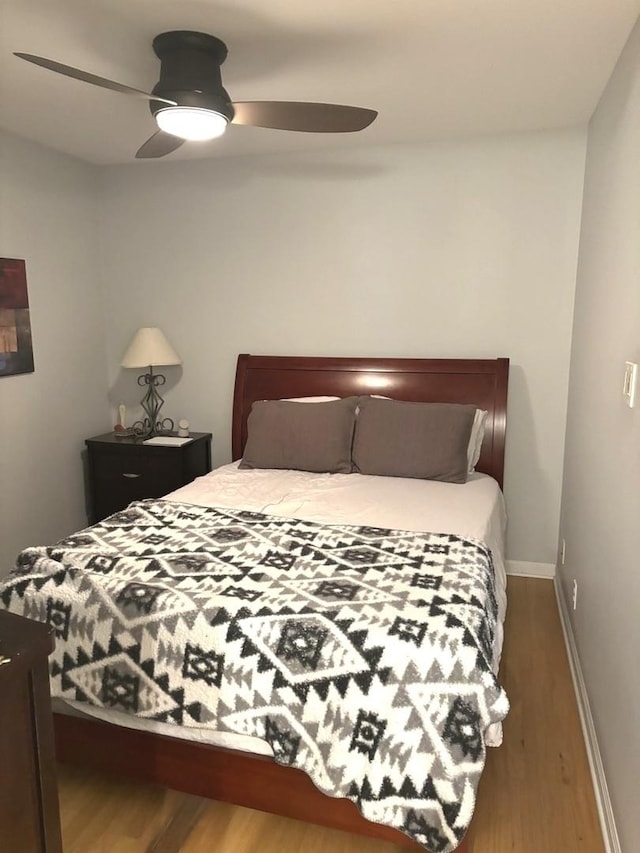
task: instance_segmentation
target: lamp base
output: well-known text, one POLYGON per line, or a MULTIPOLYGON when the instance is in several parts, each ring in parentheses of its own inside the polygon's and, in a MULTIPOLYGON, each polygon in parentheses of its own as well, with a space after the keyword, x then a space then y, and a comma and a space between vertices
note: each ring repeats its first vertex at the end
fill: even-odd
POLYGON ((133 426, 135 432, 146 438, 174 430, 174 421, 170 418, 160 418, 159 414, 164 402, 157 388, 165 384, 167 379, 161 374, 154 374, 152 365, 148 372, 138 377, 138 385, 147 387, 147 391, 140 404, 145 414, 144 418, 135 422, 133 426))

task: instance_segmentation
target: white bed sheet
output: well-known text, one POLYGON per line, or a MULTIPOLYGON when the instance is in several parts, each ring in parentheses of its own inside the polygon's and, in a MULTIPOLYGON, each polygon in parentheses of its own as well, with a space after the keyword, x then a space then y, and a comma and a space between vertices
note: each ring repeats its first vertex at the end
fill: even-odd
MULTIPOLYGON (((488 475, 473 473, 466 484, 453 484, 411 479, 348 474, 317 474, 299 471, 239 469, 237 462, 221 467, 166 496, 164 499, 204 506, 229 507, 324 523, 358 524, 408 530, 455 534, 483 542, 491 549, 495 568, 498 609, 498 624, 495 637, 493 667, 497 674, 503 643, 503 624, 506 611, 506 573, 504 559, 504 545, 506 514, 503 496, 496 481, 488 475)), ((128 727, 260 754, 273 754, 265 741, 246 736, 161 723, 80 703, 56 700, 54 709, 84 714, 128 727)), ((502 740, 502 728, 499 722, 485 731, 485 744, 496 747, 502 740)))

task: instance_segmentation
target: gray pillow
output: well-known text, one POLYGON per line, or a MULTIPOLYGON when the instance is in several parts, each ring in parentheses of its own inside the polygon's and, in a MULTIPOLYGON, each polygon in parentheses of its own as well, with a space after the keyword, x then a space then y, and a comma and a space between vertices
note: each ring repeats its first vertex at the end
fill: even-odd
POLYGON ((280 400, 254 402, 247 422, 248 436, 240 468, 264 468, 301 470, 315 472, 352 473, 351 451, 356 409, 359 398, 355 396, 328 402, 309 403, 280 400))
POLYGON ((458 483, 466 482, 468 469, 467 450, 477 407, 470 405, 439 403, 422 403, 361 397, 355 432, 352 455, 354 470, 365 474, 426 479, 458 483))

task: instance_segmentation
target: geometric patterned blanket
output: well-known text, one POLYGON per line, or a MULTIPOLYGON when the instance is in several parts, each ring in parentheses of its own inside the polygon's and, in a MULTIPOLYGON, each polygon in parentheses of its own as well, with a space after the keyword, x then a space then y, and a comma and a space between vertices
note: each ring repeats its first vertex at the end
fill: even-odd
POLYGON ((421 533, 360 526, 326 525, 232 509, 214 509, 158 500, 145 500, 49 547, 28 548, 20 554, 15 571, 0 583, 0 599, 6 609, 53 625, 58 640, 50 662, 52 695, 124 711, 149 719, 251 735, 269 742, 276 761, 303 769, 325 795, 352 799, 367 819, 400 829, 433 853, 453 850, 463 837, 473 814, 477 784, 485 761, 484 729, 505 717, 509 704, 490 667, 497 608, 491 554, 484 545, 449 534, 421 533))

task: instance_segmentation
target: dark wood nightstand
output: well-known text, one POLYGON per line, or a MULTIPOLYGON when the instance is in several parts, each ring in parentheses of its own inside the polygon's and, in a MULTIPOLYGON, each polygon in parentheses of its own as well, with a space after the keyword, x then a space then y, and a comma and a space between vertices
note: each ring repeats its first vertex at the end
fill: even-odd
POLYGON ((5 611, 0 611, 0 658, 9 658, 0 668, 0 847, 12 853, 58 853, 62 851, 48 666, 47 658, 54 646, 53 629, 48 625, 21 617, 5 611))
POLYGON ((211 471, 211 433, 191 433, 189 442, 180 446, 147 445, 133 438, 117 438, 114 432, 87 439, 91 512, 91 522, 94 523, 126 507, 131 501, 162 496, 211 471))

